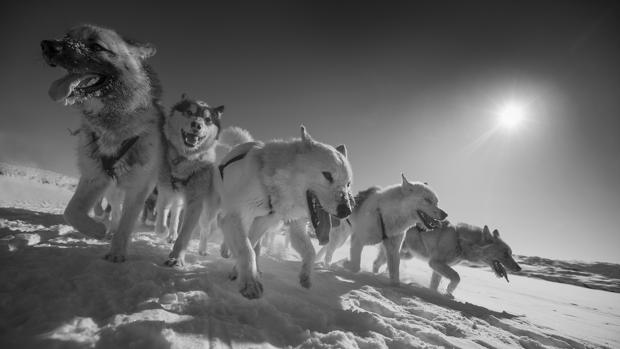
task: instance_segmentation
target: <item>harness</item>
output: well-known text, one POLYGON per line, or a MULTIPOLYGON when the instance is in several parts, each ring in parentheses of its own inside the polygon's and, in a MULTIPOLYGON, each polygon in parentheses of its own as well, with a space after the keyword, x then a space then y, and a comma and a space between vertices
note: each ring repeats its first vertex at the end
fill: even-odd
MULTIPOLYGON (((225 167, 229 165, 234 162, 241 160, 247 155, 247 152, 238 155, 232 158, 225 163, 218 166, 219 171, 222 179, 223 181, 225 167)), ((272 204, 271 197, 269 194, 268 198, 268 202, 269 214, 273 214, 275 212, 272 204)))
POLYGON ((219 171, 222 179, 223 179, 224 171, 225 167, 236 161, 238 161, 244 158, 247 154, 248 153, 243 153, 236 156, 229 160, 225 163, 218 166, 219 171))
POLYGON ((381 234, 382 240, 387 240, 388 238, 385 231, 385 226, 382 214, 379 208, 377 208, 377 211, 379 219, 381 231, 381 234))
POLYGON ((135 136, 124 140, 121 144, 120 148, 115 154, 111 155, 99 155, 99 148, 97 142, 99 139, 95 132, 91 132, 91 137, 92 141, 91 144, 94 144, 95 149, 93 149, 92 154, 93 157, 99 157, 103 171, 111 178, 116 179, 117 175, 114 169, 114 167, 118 162, 131 148, 138 140, 140 136, 135 136))
POLYGON ((194 174, 195 173, 191 173, 188 177, 184 179, 172 176, 170 177, 172 187, 175 191, 179 189, 180 188, 176 185, 179 183, 183 186, 187 186, 187 185, 191 179, 194 174))

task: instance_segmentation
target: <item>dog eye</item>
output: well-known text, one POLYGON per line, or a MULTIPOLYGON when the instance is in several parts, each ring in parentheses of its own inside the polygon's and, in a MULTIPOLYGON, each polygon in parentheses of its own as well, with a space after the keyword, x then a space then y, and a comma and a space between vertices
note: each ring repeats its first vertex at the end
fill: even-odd
POLYGON ((92 51, 97 52, 104 51, 105 49, 104 47, 96 43, 94 43, 89 46, 89 47, 92 51))
POLYGON ((351 182, 350 181, 347 183, 347 187, 350 187, 351 186, 351 182))
POLYGON ((183 111, 183 115, 188 116, 192 116, 192 113, 190 109, 187 109, 183 111))
POLYGON ((322 172, 322 173, 325 178, 329 183, 333 183, 333 178, 330 172, 325 172, 326 171, 322 172))
POLYGON ((432 205, 433 203, 431 199, 427 198, 425 200, 428 204, 432 205))
POLYGON ((204 120, 206 124, 211 124, 212 122, 212 118, 210 116, 206 116, 205 118, 204 116, 204 120))

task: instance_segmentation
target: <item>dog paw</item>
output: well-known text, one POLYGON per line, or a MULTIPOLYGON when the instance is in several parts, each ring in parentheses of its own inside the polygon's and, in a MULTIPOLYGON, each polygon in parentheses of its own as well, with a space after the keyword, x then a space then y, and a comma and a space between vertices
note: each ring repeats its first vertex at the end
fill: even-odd
POLYGON ((300 282, 300 285, 305 288, 308 289, 311 287, 311 280, 310 275, 306 274, 300 274, 300 279, 299 277, 300 282))
POLYGON ((169 257, 169 259, 164 262, 164 265, 170 267, 180 267, 184 266, 184 262, 182 259, 172 258, 174 257, 169 257))
POLYGON ((103 257, 104 260, 115 263, 120 263, 125 262, 126 258, 123 254, 117 254, 110 252, 103 257))
POLYGON ((261 297, 263 292, 263 286, 261 282, 254 279, 250 279, 245 282, 243 282, 240 288, 240 293, 245 297, 249 299, 256 299, 261 297))
POLYGON ((343 265, 345 269, 346 269, 354 273, 356 273, 360 271, 360 267, 358 263, 358 265, 354 265, 351 261, 347 260, 348 261, 345 261, 343 265))

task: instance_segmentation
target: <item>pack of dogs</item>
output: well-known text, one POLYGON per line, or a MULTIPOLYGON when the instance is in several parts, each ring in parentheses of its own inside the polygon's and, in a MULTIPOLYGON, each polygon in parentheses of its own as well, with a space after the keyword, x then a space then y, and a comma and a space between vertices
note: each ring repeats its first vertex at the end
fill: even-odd
POLYGON ((81 126, 70 134, 78 137, 78 166, 81 176, 76 190, 64 212, 64 219, 79 232, 97 239, 110 239, 110 250, 103 258, 114 263, 125 262, 132 233, 139 222, 153 222, 155 234, 173 245, 165 266, 184 266, 189 243, 194 234, 200 234, 199 254, 207 254, 207 241, 219 230, 222 236, 221 255, 236 260, 229 279, 238 281, 240 294, 252 300, 263 295, 259 264, 261 238, 283 232, 302 259, 299 281, 302 287, 309 288, 315 263, 321 262, 329 268, 335 250, 350 238, 350 257, 343 266, 354 273, 360 270, 362 250, 365 246, 381 244, 380 252, 372 266, 376 274, 386 262, 391 285, 399 285, 400 258, 418 257, 426 260, 433 271, 430 287, 436 291, 442 276, 448 279, 447 295, 451 297, 461 278, 451 266, 462 261, 485 263, 500 277, 508 279, 506 270, 520 271, 510 248, 500 237, 498 231, 464 224, 450 225, 434 190, 426 183, 409 181, 403 173, 400 183, 383 188, 374 187, 361 191, 354 197, 352 190, 353 171, 344 145, 333 146, 314 139, 302 125, 299 138, 287 140, 256 141, 248 131, 238 127, 222 127, 224 106, 212 107, 204 101, 183 95, 167 112, 163 105, 161 84, 147 60, 157 52, 153 45, 126 38, 113 30, 93 25, 81 25, 71 29, 61 38, 41 41, 43 58, 50 66, 64 68, 66 75, 50 84, 49 97, 81 111, 81 126), (323 246, 317 255, 312 241, 313 237, 323 246))

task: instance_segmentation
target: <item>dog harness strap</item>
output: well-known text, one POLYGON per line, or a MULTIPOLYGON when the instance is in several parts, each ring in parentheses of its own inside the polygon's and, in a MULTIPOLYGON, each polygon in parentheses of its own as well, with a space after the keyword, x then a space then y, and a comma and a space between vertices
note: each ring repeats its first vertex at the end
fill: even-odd
POLYGON ((377 209, 381 230, 382 236, 382 240, 387 240, 388 238, 385 231, 385 226, 384 222, 383 217, 380 210, 378 209, 377 209))
POLYGON ((236 161, 243 159, 247 154, 248 153, 242 153, 244 154, 240 154, 234 157, 225 163, 218 166, 219 171, 222 179, 223 179, 223 176, 224 168, 230 164, 236 161))
MULTIPOLYGON (((112 178, 116 178, 116 174, 114 170, 114 167, 119 160, 123 157, 138 140, 140 136, 134 136, 123 141, 119 150, 116 154, 112 155, 99 155, 102 167, 104 171, 108 176, 112 178)), ((99 138, 93 131, 91 134, 92 142, 95 146, 94 154, 98 153, 98 147, 96 143, 99 138)))
POLYGON ((184 179, 172 176, 171 177, 171 184, 173 188, 173 190, 178 190, 179 188, 177 185, 177 183, 179 183, 186 187, 191 178, 194 174, 195 173, 191 173, 188 177, 184 179))

